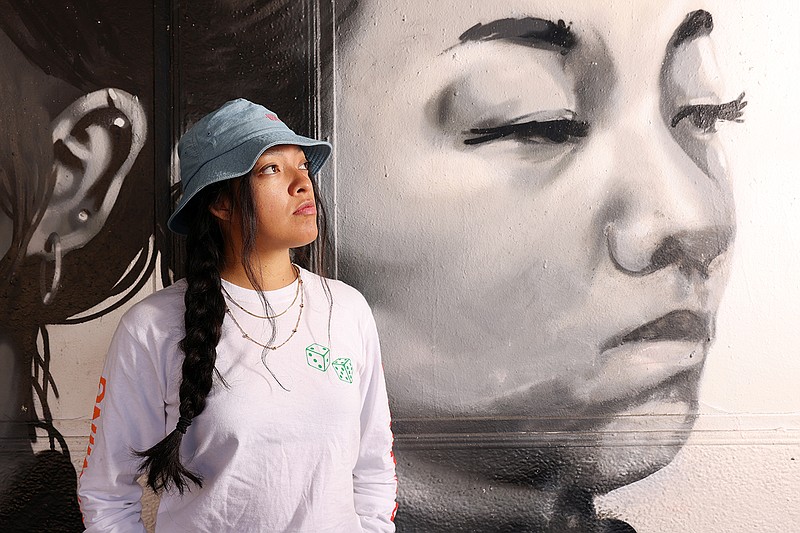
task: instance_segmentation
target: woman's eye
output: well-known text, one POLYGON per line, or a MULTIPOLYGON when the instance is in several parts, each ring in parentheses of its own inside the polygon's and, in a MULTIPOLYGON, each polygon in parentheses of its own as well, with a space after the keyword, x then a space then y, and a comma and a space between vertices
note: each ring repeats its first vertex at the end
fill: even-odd
POLYGON ((466 145, 476 145, 507 137, 512 137, 528 141, 553 143, 558 144, 566 143, 574 138, 584 137, 588 136, 589 126, 587 122, 570 119, 557 119, 553 120, 541 121, 533 120, 528 122, 508 124, 487 128, 472 128, 468 132, 476 137, 463 140, 466 145))
POLYGON ((260 172, 260 174, 276 174, 278 171, 278 165, 274 164, 270 165, 268 165, 262 168, 260 172))
POLYGON ((682 120, 687 119, 698 129, 704 133, 712 133, 716 131, 716 122, 723 121, 743 122, 743 110, 747 103, 744 99, 745 93, 743 92, 736 99, 726 103, 716 105, 710 104, 701 104, 685 106, 680 109, 672 118, 670 124, 674 129, 682 120))
POLYGON ((299 165, 299 169, 304 170, 308 170, 309 168, 309 162, 307 161, 304 162, 299 165))

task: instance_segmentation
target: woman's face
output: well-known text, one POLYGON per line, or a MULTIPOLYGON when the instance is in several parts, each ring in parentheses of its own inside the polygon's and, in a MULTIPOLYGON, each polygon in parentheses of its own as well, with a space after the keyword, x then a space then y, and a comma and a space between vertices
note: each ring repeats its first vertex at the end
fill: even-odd
POLYGON ((307 158, 300 147, 293 145, 279 145, 268 149, 259 157, 251 173, 251 183, 257 222, 257 246, 261 250, 286 250, 307 245, 317 237, 316 208, 314 194, 309 175, 307 158))
MULTIPOLYGON (((593 478, 615 485, 639 478, 669 462, 686 436, 696 410, 698 379, 711 341, 734 230, 734 209, 724 161, 715 132, 693 116, 718 116, 739 91, 722 86, 711 49, 712 33, 701 15, 687 22, 688 9, 673 2, 517 2, 436 2, 420 7, 366 2, 339 52, 336 88, 340 275, 363 288, 377 313, 396 431, 440 432, 443 420, 457 418, 454 431, 568 431, 576 439, 589 439, 596 448, 565 451, 567 462, 586 462, 593 478), (655 440, 633 452, 618 442, 625 430, 647 428, 655 440), (437 425, 429 428, 421 419, 433 418, 437 425)), ((469 467, 503 469, 502 457, 469 467)))

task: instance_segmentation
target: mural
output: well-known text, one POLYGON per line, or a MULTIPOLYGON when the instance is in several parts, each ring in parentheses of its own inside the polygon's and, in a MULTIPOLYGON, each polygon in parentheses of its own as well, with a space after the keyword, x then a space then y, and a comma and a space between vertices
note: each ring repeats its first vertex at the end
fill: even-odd
POLYGON ((181 109, 189 119, 238 94, 307 115, 295 118, 311 135, 328 134, 335 147, 335 164, 319 181, 335 219, 335 275, 364 291, 379 322, 394 420, 400 481, 399 531, 634 531, 624 512, 597 512, 599 497, 652 475, 671 463, 690 437, 698 415, 700 379, 710 357, 737 235, 732 179, 723 146, 752 108, 749 85, 726 78, 715 51, 717 10, 686 2, 669 3, 516 1, 503 3, 387 1, 377 0, 295 3, 216 0, 199 9, 180 7, 185 32, 180 35, 182 85, 181 109))
MULTIPOLYGON (((126 6, 104 1, 42 3, 0 2, 0 119, 3 131, 0 140, 0 256, 0 381, 0 531, 83 531, 76 500, 74 456, 82 457, 86 444, 71 450, 50 409, 64 383, 50 369, 55 348, 50 345, 48 325, 85 322, 121 304, 147 281, 155 263, 153 225, 141 222, 153 219, 153 152, 147 144, 153 79, 152 42, 153 12, 148 6, 126 6)), ((95 390, 96 378, 79 386, 95 390)), ((77 358, 81 345, 69 346, 77 358)))
POLYGON ((86 339, 111 334, 115 309, 181 275, 180 243, 162 231, 169 209, 171 148, 185 127, 226 100, 241 96, 266 104, 304 134, 330 138, 337 151, 320 181, 334 231, 332 274, 364 291, 378 320, 393 417, 400 482, 398 532, 557 532, 788 531, 799 518, 800 398, 790 398, 800 375, 797 328, 765 317, 800 315, 800 289, 785 274, 796 270, 799 227, 796 180, 786 178, 799 164, 788 125, 772 119, 790 109, 800 51, 780 29, 800 20, 800 8, 776 1, 763 8, 745 3, 510 0, 505 2, 348 0, 179 0, 167 6, 130 1, 72 0, 52 3, 0 0, 0 201, 0 222, 0 531, 81 531, 73 486, 91 429, 91 413, 104 348, 86 348, 86 339), (75 389, 85 398, 83 429, 74 432, 58 406, 65 392, 75 389), (97 375, 63 372, 64 359, 96 361, 97 375), (708 398, 734 397, 717 410, 728 417, 718 423, 708 398))
POLYGON ((401 12, 379 1, 361 3, 337 50, 336 121, 340 180, 338 184, 340 277, 364 289, 379 318, 404 490, 397 526, 413 531, 634 531, 621 521, 596 518, 593 497, 643 478, 670 463, 688 435, 696 412, 699 378, 714 335, 715 317, 724 288, 735 231, 733 200, 716 129, 741 118, 746 104, 741 87, 721 87, 713 49, 713 16, 681 5, 539 2, 527 0, 464 9, 458 2, 425 3, 401 12), (449 23, 428 32, 429 20, 449 23))

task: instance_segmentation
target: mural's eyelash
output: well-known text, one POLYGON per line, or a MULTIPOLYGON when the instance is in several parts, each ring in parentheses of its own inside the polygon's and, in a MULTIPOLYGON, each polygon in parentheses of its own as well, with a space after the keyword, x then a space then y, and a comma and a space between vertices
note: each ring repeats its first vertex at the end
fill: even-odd
POLYGON ((748 104, 744 99, 745 94, 743 91, 736 99, 726 103, 716 105, 708 104, 701 104, 684 106, 675 114, 671 120, 671 127, 676 127, 683 119, 688 118, 692 122, 694 126, 706 133, 715 131, 715 126, 717 121, 725 121, 742 122, 743 109, 748 104))
POLYGON ((524 137, 542 139, 557 143, 567 142, 572 137, 584 137, 588 134, 589 123, 570 119, 558 119, 546 121, 532 121, 515 124, 509 124, 488 128, 471 128, 468 133, 479 136, 473 138, 465 139, 464 143, 468 145, 476 145, 512 135, 524 137))

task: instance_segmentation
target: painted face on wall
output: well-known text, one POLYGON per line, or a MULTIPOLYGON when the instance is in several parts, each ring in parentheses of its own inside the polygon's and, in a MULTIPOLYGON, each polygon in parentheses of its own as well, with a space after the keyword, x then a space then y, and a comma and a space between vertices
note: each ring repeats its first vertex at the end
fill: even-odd
MULTIPOLYGON (((639 479, 668 463, 684 441, 696 413, 698 381, 711 342, 734 232, 734 206, 716 128, 742 115, 738 89, 722 86, 712 50, 711 15, 677 3, 605 2, 543 2, 519 1, 492 3, 437 2, 401 7, 389 2, 364 2, 338 52, 336 90, 339 275, 364 290, 378 317, 396 432, 507 435, 511 432, 565 432, 578 446, 552 452, 560 458, 547 466, 519 451, 519 440, 505 452, 502 436, 497 448, 453 466, 482 474, 533 483, 554 477, 601 491, 639 479), (648 429, 651 441, 638 432, 635 448, 626 446, 625 430, 648 429)), ((441 461, 458 462, 457 453, 441 461)))

